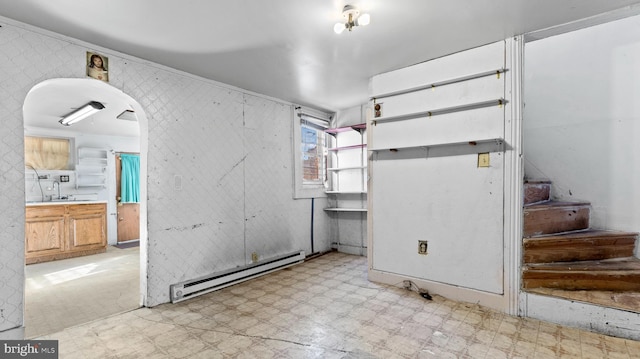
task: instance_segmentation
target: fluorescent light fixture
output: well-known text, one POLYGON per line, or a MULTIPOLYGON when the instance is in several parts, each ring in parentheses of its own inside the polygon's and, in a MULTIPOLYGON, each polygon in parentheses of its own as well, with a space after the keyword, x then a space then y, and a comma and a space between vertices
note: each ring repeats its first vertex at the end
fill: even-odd
POLYGON ((101 103, 96 101, 92 101, 72 112, 64 117, 59 121, 62 125, 69 126, 84 119, 105 108, 105 106, 101 103))

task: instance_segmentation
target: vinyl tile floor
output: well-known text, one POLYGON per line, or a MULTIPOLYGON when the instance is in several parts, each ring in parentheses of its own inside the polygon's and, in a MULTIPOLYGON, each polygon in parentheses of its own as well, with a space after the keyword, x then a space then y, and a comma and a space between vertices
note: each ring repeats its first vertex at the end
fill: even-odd
POLYGON ((139 247, 123 249, 108 246, 105 253, 34 264, 26 265, 25 308, 25 338, 31 338, 60 331, 66 328, 127 311, 140 307, 139 247))
POLYGON ((70 328, 40 338, 59 340, 60 358, 485 358, 639 358, 640 342, 602 335, 531 319, 513 317, 473 304, 454 301, 438 296, 428 301, 414 292, 397 287, 377 284, 367 280, 367 258, 333 252, 259 278, 175 304, 165 304, 150 308, 142 308, 70 328))

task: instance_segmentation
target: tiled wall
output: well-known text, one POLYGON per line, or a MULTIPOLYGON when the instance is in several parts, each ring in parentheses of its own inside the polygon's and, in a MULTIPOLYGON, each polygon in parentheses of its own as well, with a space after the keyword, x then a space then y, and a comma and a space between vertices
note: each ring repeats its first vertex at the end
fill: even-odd
MULTIPOLYGON (((22 104, 27 93, 33 86, 46 79, 62 77, 85 77, 85 51, 97 51, 109 57, 110 83, 137 100, 144 110, 148 121, 148 281, 147 304, 151 306, 169 301, 169 285, 179 281, 249 263, 253 251, 262 259, 300 249, 310 252, 311 200, 292 200, 292 105, 254 95, 106 50, 87 47, 79 42, 50 34, 0 18, 0 113, 2 124, 0 128, 0 164, 3 188, 0 199, 2 230, 0 237, 0 331, 22 326, 24 266, 24 173, 22 104), (182 175, 182 188, 175 189, 175 175, 182 175)), ((316 251, 329 249, 329 222, 322 209, 327 203, 321 198, 315 205, 314 239, 316 251)))

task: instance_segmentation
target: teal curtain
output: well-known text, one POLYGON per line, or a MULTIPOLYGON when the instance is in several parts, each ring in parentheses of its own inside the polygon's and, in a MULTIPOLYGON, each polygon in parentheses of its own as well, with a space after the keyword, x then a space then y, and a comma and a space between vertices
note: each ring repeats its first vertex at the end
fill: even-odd
POLYGON ((140 160, 139 155, 125 154, 120 154, 121 162, 121 203, 140 203, 140 160))

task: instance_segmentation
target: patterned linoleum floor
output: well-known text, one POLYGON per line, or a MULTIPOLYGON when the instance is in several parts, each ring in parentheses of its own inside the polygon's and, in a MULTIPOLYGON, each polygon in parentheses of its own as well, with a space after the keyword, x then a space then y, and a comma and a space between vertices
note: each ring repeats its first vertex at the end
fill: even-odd
POLYGON ((139 309, 68 329, 42 338, 59 340, 60 358, 488 358, 639 358, 640 342, 611 337, 530 319, 512 317, 473 304, 457 302, 436 296, 430 301, 404 289, 369 282, 366 277, 367 258, 336 253, 331 253, 293 267, 231 287, 183 302, 139 309))

